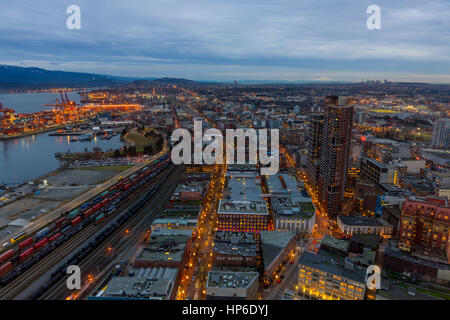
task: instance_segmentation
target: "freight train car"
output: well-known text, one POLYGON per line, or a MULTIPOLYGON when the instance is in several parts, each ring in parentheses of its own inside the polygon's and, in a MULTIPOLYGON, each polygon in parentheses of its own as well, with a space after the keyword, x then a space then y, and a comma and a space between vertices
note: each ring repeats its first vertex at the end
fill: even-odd
POLYGON ((72 220, 71 225, 74 226, 78 224, 82 219, 83 218, 79 216, 79 217, 76 218, 72 220))
POLYGON ((50 231, 49 227, 47 227, 43 229, 36 233, 35 239, 36 241, 42 238, 50 232, 50 231))
POLYGON ((26 239, 26 240, 19 244, 19 250, 22 250, 28 247, 33 244, 34 240, 31 236, 30 238, 26 239))
POLYGON ((13 265, 10 261, 5 264, 1 266, 0 267, 0 278, 7 274, 7 273, 13 269, 13 265))
POLYGON ((78 215, 78 214, 80 211, 80 209, 75 209, 77 210, 74 210, 70 213, 69 213, 67 217, 69 218, 67 219, 71 219, 78 215))
POLYGON ((48 243, 48 238, 44 238, 34 245, 34 249, 37 251, 41 249, 47 245, 48 243))
POLYGON ((33 255, 35 250, 34 247, 32 247, 28 249, 19 255, 20 262, 24 262, 25 261, 33 255))
POLYGON ((7 251, 1 255, 0 256, 0 264, 8 260, 14 256, 15 255, 15 251, 12 249, 11 249, 7 251))

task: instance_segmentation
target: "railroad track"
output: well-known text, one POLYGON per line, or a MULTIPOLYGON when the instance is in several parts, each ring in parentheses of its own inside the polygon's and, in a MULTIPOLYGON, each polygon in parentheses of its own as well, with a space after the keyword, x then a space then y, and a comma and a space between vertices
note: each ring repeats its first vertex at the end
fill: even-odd
POLYGON ((85 241, 96 233, 106 224, 116 218, 123 210, 126 207, 140 197, 144 190, 156 183, 167 169, 160 171, 158 176, 150 180, 135 192, 130 200, 122 205, 105 219, 104 222, 99 225, 92 223, 88 225, 52 251, 45 257, 38 261, 28 269, 4 287, 0 289, 0 299, 5 300, 10 300, 14 298, 45 273, 84 243, 85 241))
MULTIPOLYGON (((124 250, 137 243, 144 238, 145 233, 153 219, 155 213, 160 211, 176 187, 181 175, 184 170, 182 166, 178 166, 171 172, 164 183, 147 204, 143 207, 121 226, 108 238, 107 238, 82 261, 78 265, 82 271, 83 275, 95 273, 90 271, 98 268, 104 270, 115 264, 115 260, 120 253, 124 253, 124 250), (108 247, 114 247, 116 255, 113 257, 105 255, 108 247), (124 238, 124 233, 126 229, 130 230, 130 236, 124 238)), ((63 299, 68 295, 72 293, 67 289, 66 282, 66 276, 59 280, 37 299, 42 300, 63 299)), ((101 278, 96 279, 101 281, 101 278)))

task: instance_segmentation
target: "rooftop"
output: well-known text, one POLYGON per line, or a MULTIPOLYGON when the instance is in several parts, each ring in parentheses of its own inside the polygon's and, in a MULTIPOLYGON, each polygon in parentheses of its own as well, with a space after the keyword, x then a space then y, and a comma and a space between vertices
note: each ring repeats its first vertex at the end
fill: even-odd
POLYGON ((223 199, 219 201, 219 207, 218 214, 259 214, 268 215, 268 209, 265 200, 249 201, 241 201, 223 200, 223 199))
POLYGON ((380 219, 378 219, 374 217, 370 217, 358 216, 359 217, 345 216, 339 215, 338 217, 342 222, 344 224, 348 226, 389 226, 386 222, 380 219))
POLYGON ((207 288, 248 288, 252 283, 258 279, 259 275, 257 272, 235 272, 227 271, 213 270, 208 272, 207 284, 207 288))
POLYGON ((321 245, 326 245, 330 247, 338 249, 342 251, 348 252, 350 244, 351 243, 347 240, 338 239, 328 236, 330 235, 325 235, 321 242, 321 245))
POLYGON ((139 269, 132 269, 128 272, 128 276, 115 277, 111 279, 106 289, 100 297, 106 298, 151 299, 169 299, 172 291, 175 280, 177 276, 178 270, 173 268, 143 268, 139 269))
POLYGON ((299 260, 299 265, 302 265, 335 275, 361 283, 365 286, 366 270, 367 269, 354 265, 354 270, 346 269, 344 265, 336 263, 332 258, 310 252, 306 251, 302 255, 299 260))
POLYGON ((246 232, 241 232, 221 231, 217 231, 215 235, 215 243, 220 242, 239 243, 252 244, 256 244, 255 234, 254 233, 246 232))
POLYGON ((136 260, 143 261, 168 261, 181 262, 188 241, 192 234, 193 230, 191 229, 156 229, 151 234, 148 244, 142 248, 140 252, 136 255, 136 260))
POLYGON ((246 171, 245 172, 235 171, 227 171, 228 182, 224 195, 231 200, 236 201, 257 201, 261 200, 262 189, 260 185, 255 182, 258 173, 246 171))

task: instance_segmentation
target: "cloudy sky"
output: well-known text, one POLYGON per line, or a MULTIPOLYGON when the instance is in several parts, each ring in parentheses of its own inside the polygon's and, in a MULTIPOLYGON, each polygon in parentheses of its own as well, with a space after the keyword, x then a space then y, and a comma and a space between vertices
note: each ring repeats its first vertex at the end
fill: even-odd
POLYGON ((450 0, 444 0, 244 0, 48 0, 0 1, 0 64, 41 67, 56 70, 76 71, 138 77, 182 77, 197 80, 341 80, 356 81, 368 79, 386 79, 396 81, 416 81, 450 83, 450 0), (81 8, 81 30, 66 29, 67 7, 74 4, 81 8), (367 7, 374 4, 381 7, 381 30, 367 30, 367 7))

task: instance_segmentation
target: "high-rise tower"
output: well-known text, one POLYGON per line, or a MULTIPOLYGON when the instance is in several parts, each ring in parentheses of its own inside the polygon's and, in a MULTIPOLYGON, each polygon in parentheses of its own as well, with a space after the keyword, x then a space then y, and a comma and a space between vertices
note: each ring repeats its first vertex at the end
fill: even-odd
POLYGON ((450 119, 441 119, 434 123, 431 143, 434 147, 442 149, 446 149, 450 148, 450 119))
POLYGON ((334 217, 339 214, 343 204, 346 181, 351 145, 351 141, 353 122, 353 107, 349 105, 347 97, 327 96, 324 114, 320 161, 319 179, 318 188, 318 198, 321 203, 323 208, 330 216, 334 217))
POLYGON ((322 135, 324 115, 321 113, 315 113, 310 115, 310 123, 308 131, 308 145, 307 164, 306 173, 308 180, 317 193, 317 187, 318 187, 321 151, 322 135))

